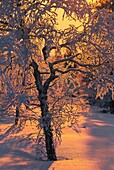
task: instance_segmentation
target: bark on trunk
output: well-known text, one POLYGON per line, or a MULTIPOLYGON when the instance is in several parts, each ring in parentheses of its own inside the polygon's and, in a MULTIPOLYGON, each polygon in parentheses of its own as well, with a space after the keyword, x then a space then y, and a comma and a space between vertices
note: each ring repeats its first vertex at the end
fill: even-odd
POLYGON ((51 126, 49 126, 48 129, 43 128, 45 129, 44 130, 46 145, 47 157, 49 161, 53 161, 51 160, 56 161, 57 159, 56 154, 53 142, 53 136, 51 126))
POLYGON ((40 102, 41 111, 41 115, 43 122, 43 127, 45 138, 46 149, 47 155, 48 160, 50 161, 54 160, 53 161, 57 160, 55 149, 53 141, 53 135, 51 125, 51 116, 48 109, 47 96, 47 91, 49 87, 49 84, 56 78, 55 73, 55 71, 51 65, 50 66, 50 75, 49 77, 44 84, 43 86, 41 78, 41 73, 38 68, 38 64, 33 60, 31 61, 33 62, 29 65, 33 67, 34 71, 33 76, 34 74, 35 82, 38 92, 38 98, 40 102))
POLYGON ((19 120, 19 107, 17 105, 16 110, 16 114, 15 121, 15 125, 17 125, 19 120))
POLYGON ((53 141, 53 136, 51 124, 51 118, 50 114, 48 110, 47 97, 47 95, 43 93, 44 94, 40 94, 39 98, 41 106, 42 117, 43 121, 43 125, 44 129, 43 127, 45 138, 46 150, 47 154, 47 158, 49 161, 53 161, 51 160, 56 161, 57 159, 55 149, 53 141))

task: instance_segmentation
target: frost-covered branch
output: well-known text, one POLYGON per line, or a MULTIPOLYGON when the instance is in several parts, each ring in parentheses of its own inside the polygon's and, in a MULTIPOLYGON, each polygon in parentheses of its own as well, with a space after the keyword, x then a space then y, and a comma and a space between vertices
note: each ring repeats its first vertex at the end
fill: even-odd
POLYGON ((49 86, 51 82, 57 78, 59 77, 57 76, 54 68, 53 69, 53 64, 51 63, 49 63, 50 73, 50 77, 48 78, 47 79, 44 84, 44 88, 47 89, 48 89, 49 86))

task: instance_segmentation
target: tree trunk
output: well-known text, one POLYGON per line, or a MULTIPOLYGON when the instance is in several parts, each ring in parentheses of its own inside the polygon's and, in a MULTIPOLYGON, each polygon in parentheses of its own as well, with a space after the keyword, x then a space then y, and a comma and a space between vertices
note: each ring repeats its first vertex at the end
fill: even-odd
POLYGON ((51 126, 50 126, 46 129, 45 127, 44 129, 45 139, 46 145, 47 157, 49 161, 53 161, 51 160, 56 161, 57 159, 56 154, 53 142, 53 136, 51 126))
POLYGON ((114 114, 114 100, 111 100, 109 103, 110 109, 110 113, 113 114, 114 114))
POLYGON ((42 94, 40 94, 39 97, 41 108, 42 120, 43 124, 43 128, 45 137, 45 141, 46 147, 47 157, 49 161, 53 161, 51 160, 56 161, 57 159, 55 149, 53 141, 53 136, 51 124, 51 116, 48 110, 47 98, 47 94, 44 95, 44 93, 42 94))
POLYGON ((17 105, 16 110, 16 114, 15 121, 15 125, 17 125, 19 120, 19 107, 17 105))
POLYGON ((53 141, 53 135, 51 125, 51 116, 48 109, 47 96, 47 91, 49 87, 49 84, 56 78, 55 75, 55 70, 54 72, 53 67, 50 66, 51 71, 50 75, 51 74, 49 78, 48 78, 44 84, 44 86, 42 83, 41 74, 39 70, 38 69, 38 64, 33 60, 32 59, 32 63, 29 65, 33 67, 34 71, 33 76, 34 74, 35 82, 38 92, 38 98, 40 102, 41 114, 42 121, 43 127, 45 138, 46 149, 47 155, 48 160, 50 161, 54 160, 53 161, 57 160, 55 149, 53 141))

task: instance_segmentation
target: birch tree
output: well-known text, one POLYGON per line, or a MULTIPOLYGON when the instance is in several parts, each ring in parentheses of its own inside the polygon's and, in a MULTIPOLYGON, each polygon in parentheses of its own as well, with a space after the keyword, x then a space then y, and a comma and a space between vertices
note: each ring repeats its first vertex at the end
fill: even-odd
POLYGON ((0 62, 1 88, 4 89, 1 93, 2 98, 1 105, 5 111, 10 107, 15 106, 18 108, 23 104, 27 106, 33 104, 33 101, 37 102, 37 108, 39 105, 41 112, 40 118, 37 120, 43 132, 45 139, 45 146, 48 160, 57 160, 54 143, 54 132, 59 136, 61 135, 61 128, 65 121, 69 119, 72 127, 77 122, 77 110, 73 110, 72 101, 74 100, 75 104, 78 104, 79 94, 79 89, 81 89, 81 85, 78 78, 79 74, 84 75, 93 76, 92 80, 89 84, 89 86, 95 85, 98 93, 97 95, 103 97, 108 90, 113 91, 113 77, 106 74, 113 67, 114 57, 113 43, 114 41, 113 13, 109 13, 105 10, 96 11, 84 0, 73 1, 65 0, 58 1, 54 0, 16 0, 10 1, 2 0, 0 3, 0 39, 1 43, 0 50, 1 51, 0 62), (68 29, 62 30, 57 29, 57 18, 59 9, 62 9, 63 13, 63 20, 66 17, 74 21, 80 21, 80 26, 75 25, 69 25, 68 29), (93 68, 100 71, 91 72, 93 68), (61 105, 60 100, 62 101, 62 108, 59 106, 61 105), (57 87, 59 89, 60 95, 57 91, 57 87), (64 108, 64 101, 67 101, 64 108), (63 120, 61 117, 67 117, 63 120), (67 50, 67 54, 63 53, 67 50), (8 102, 5 103, 6 98, 8 102), (67 103, 67 109, 65 109, 67 103))

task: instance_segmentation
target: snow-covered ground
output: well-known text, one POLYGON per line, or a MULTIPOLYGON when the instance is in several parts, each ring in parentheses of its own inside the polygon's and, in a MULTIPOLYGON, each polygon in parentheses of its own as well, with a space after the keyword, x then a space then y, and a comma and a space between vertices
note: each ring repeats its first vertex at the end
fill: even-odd
MULTIPOLYGON (((9 127, 10 126, 5 124, 0 125, 0 170, 114 170, 114 115, 108 114, 110 113, 105 114, 101 113, 94 109, 93 111, 93 115, 89 115, 83 116, 80 119, 81 132, 82 133, 78 134, 76 132, 69 128, 65 129, 63 135, 62 142, 60 146, 58 146, 57 151, 58 161, 54 162, 51 161, 49 162, 35 160, 34 154, 26 147, 22 149, 14 147, 14 142, 12 139, 16 140, 20 137, 18 135, 14 137, 14 136, 9 135, 9 137, 5 137, 11 132, 8 129, 4 135, 4 130, 7 126, 9 127)), ((21 137, 22 133, 20 136, 21 137)))

